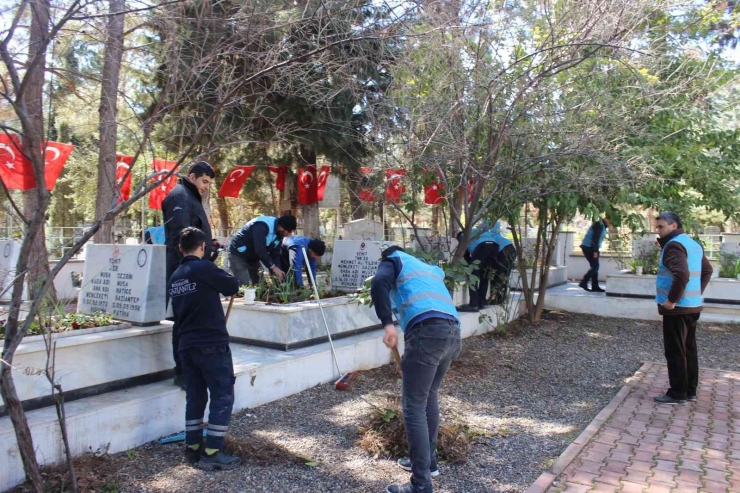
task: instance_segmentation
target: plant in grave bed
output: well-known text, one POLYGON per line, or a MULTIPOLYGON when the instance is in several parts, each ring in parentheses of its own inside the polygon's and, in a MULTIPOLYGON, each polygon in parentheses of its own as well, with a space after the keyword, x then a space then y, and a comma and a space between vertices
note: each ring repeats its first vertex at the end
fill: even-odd
POLYGON ((737 255, 725 253, 720 253, 720 267, 719 278, 731 278, 736 279, 740 273, 740 259, 737 255))
POLYGON ((637 260, 640 260, 642 262, 643 270, 643 274, 648 275, 653 275, 657 274, 658 267, 659 265, 660 249, 656 247, 648 249, 643 249, 637 256, 637 260))
MULTIPOLYGON (((280 280, 277 276, 271 273, 261 272, 258 284, 254 287, 256 301, 264 302, 269 305, 276 304, 281 304, 296 303, 315 299, 313 288, 306 284, 302 287, 296 285, 294 277, 294 272, 292 268, 286 272, 284 279, 280 280)), ((345 293, 335 290, 330 289, 326 284, 319 282, 318 285, 319 296, 323 299, 345 296, 345 293)), ((250 286, 241 286, 239 292, 242 297, 244 290, 250 288, 250 286)))
MULTIPOLYGON (((118 324, 114 320, 111 314, 100 312, 90 314, 78 313, 68 313, 44 316, 38 316, 32 322, 27 336, 46 334, 50 325, 52 333, 60 333, 83 329, 107 326, 118 324)), ((0 339, 4 339, 5 335, 5 326, 6 320, 0 320, 0 339)))
POLYGON ((631 273, 635 273, 637 269, 637 267, 644 267, 644 261, 638 258, 633 258, 627 262, 628 266, 630 267, 631 273))

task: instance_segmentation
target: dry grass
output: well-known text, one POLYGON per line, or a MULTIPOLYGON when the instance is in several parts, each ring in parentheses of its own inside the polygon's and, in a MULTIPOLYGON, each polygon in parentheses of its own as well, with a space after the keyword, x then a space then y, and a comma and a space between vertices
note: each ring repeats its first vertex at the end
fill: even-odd
POLYGON ((224 450, 227 454, 239 456, 246 463, 250 463, 258 465, 264 465, 280 463, 298 463, 303 464, 307 463, 307 458, 302 457, 271 441, 254 435, 250 435, 246 438, 237 438, 230 436, 226 436, 224 444, 224 450))
MULTIPOLYGON (((375 457, 394 458, 408 456, 408 448, 404 420, 397 398, 388 398, 388 407, 376 409, 369 417, 367 423, 359 428, 359 435, 358 446, 375 457)), ((440 459, 452 463, 461 463, 466 461, 473 441, 483 434, 472 432, 467 425, 460 423, 453 424, 441 424, 439 432, 439 437, 437 449, 440 459)))
MULTIPOLYGON (((109 455, 98 456, 87 454, 73 460, 77 477, 79 493, 111 492, 118 491, 118 488, 112 479, 121 465, 109 455)), ((44 492, 63 492, 70 491, 70 477, 66 465, 43 467, 41 472, 44 483, 44 492)), ((34 491, 27 482, 9 491, 12 493, 24 493, 34 491)))

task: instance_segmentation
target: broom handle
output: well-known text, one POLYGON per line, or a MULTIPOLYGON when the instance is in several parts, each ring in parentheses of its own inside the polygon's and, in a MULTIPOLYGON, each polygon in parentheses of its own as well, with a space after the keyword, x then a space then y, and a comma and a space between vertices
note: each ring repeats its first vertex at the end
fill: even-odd
POLYGON ((328 325, 323 309, 316 283, 311 267, 307 252, 305 248, 301 247, 301 250, 306 263, 308 274, 311 281, 314 292, 323 320, 331 348, 333 358, 340 377, 345 376, 341 369, 338 361, 328 325))
POLYGON ((228 322, 229 317, 231 312, 235 296, 236 295, 232 295, 230 299, 229 303, 225 317, 225 322, 228 322))

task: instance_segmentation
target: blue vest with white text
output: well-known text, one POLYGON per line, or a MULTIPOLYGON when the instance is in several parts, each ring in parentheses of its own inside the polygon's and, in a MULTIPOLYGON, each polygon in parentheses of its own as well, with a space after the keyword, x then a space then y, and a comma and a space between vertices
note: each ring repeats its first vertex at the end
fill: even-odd
MULTIPOLYGON (((589 228, 581 244, 582 247, 594 248, 594 229, 592 224, 589 228)), ((607 233, 607 229, 605 223, 602 222, 602 228, 600 237, 598 239, 598 249, 600 250, 607 233)))
POLYGON ((663 304, 668 298, 668 294, 672 286, 673 278, 671 271, 663 264, 663 253, 667 245, 675 241, 681 244, 685 249, 687 253, 687 260, 690 277, 682 297, 676 304, 677 307, 698 307, 702 306, 701 286, 701 274, 703 254, 703 250, 700 245, 685 234, 680 234, 673 238, 662 247, 656 281, 656 303, 663 304))
POLYGON ((402 266, 391 294, 391 300, 393 308, 402 330, 405 331, 409 323, 417 316, 432 311, 443 313, 454 317, 459 320, 459 316, 452 299, 444 283, 444 272, 440 267, 430 265, 404 252, 397 251, 389 255, 400 259, 402 266))

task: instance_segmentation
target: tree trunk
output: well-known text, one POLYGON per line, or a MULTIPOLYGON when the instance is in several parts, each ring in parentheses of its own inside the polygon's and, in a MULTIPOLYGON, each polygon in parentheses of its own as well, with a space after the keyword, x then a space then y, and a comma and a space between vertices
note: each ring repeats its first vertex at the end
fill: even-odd
MULTIPOLYGON (((314 238, 318 238, 320 233, 319 208, 318 202, 301 206, 301 210, 303 221, 303 236, 314 238)), ((311 144, 302 144, 300 148, 300 154, 303 161, 302 165, 316 165, 317 159, 315 151, 311 144)))
POLYGON ((228 209, 228 205, 224 197, 217 197, 217 207, 219 214, 221 230, 220 235, 227 236, 229 231, 231 228, 228 209))
POLYGON ((440 235, 439 224, 440 206, 434 205, 432 208, 432 223, 431 227, 433 235, 440 235))
MULTIPOLYGON (((125 0, 109 0, 109 13, 107 27, 107 39, 105 50, 101 86, 101 97, 99 109, 99 144, 97 190, 95 217, 103 217, 111 208, 117 194, 115 178, 116 172, 117 120, 117 94, 123 50, 123 41, 125 0)), ((94 243, 111 243, 114 221, 104 222, 94 238, 94 243)))

